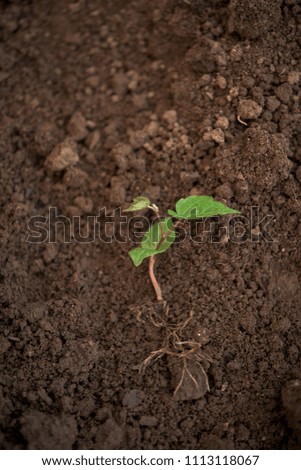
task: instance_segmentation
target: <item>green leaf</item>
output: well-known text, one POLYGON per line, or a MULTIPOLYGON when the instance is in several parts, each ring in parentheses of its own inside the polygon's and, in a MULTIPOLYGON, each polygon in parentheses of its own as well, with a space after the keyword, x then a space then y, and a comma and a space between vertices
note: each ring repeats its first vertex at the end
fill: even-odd
POLYGON ((195 219, 222 215, 229 214, 239 213, 239 211, 234 210, 219 202, 214 200, 211 196, 191 196, 179 200, 176 204, 176 212, 168 209, 168 214, 176 218, 183 219, 195 219))
POLYGON ((144 259, 149 257, 153 255, 153 254, 157 254, 155 252, 155 250, 149 249, 148 250, 141 247, 137 247, 129 251, 129 254, 135 266, 137 267, 141 264, 144 259))
POLYGON ((147 208, 151 203, 149 199, 145 197, 141 196, 135 197, 133 201, 128 208, 124 210, 124 212, 137 211, 147 208))
POLYGON ((136 267, 140 265, 144 259, 157 254, 162 253, 168 249, 174 241, 176 236, 173 226, 172 220, 169 216, 158 223, 155 223, 146 233, 143 237, 140 247, 135 248, 129 252, 130 256, 136 267), (167 234, 166 239, 160 244, 162 238, 162 234, 161 229, 166 237, 167 234), (162 228, 160 228, 160 223, 161 223, 162 228))
POLYGON ((179 216, 175 211, 171 210, 167 210, 168 214, 171 216, 176 218, 180 218, 179 216))

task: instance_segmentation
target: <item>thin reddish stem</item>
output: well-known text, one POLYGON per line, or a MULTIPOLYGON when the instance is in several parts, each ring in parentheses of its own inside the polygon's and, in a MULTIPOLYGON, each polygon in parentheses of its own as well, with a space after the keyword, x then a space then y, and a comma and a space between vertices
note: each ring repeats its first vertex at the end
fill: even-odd
MULTIPOLYGON (((158 303, 163 301, 162 291, 160 286, 155 276, 154 270, 155 260, 155 256, 157 255, 153 255, 150 257, 149 266, 149 275, 156 294, 157 299, 158 303)), ((178 220, 169 231, 162 235, 161 239, 155 249, 159 249, 160 247, 167 238, 175 228, 179 225, 181 221, 179 220, 178 220)), ((163 232, 163 228, 162 226, 162 230, 163 232)))
POLYGON ((155 276, 154 271, 155 259, 155 255, 153 255, 150 257, 149 266, 149 275, 156 294, 157 301, 159 302, 163 301, 163 298, 161 288, 155 276))

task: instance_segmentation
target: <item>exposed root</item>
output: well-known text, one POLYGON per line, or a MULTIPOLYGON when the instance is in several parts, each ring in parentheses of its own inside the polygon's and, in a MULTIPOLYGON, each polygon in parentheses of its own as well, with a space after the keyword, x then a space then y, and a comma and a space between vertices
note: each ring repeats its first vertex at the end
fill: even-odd
POLYGON ((139 365, 139 372, 144 373, 145 369, 153 362, 155 362, 164 356, 168 356, 175 357, 182 361, 183 365, 180 379, 174 391, 174 396, 177 394, 183 385, 186 374, 195 386, 197 391, 200 389, 200 385, 196 378, 191 372, 189 367, 189 363, 193 363, 196 364, 200 371, 202 377, 205 379, 206 391, 210 391, 208 377, 204 367, 204 363, 211 363, 212 361, 211 357, 207 354, 201 351, 202 346, 201 342, 193 341, 182 341, 180 336, 193 317, 193 312, 191 311, 188 318, 182 323, 175 325, 168 325, 167 320, 169 309, 166 304, 164 308, 165 316, 160 322, 154 320, 152 315, 150 313, 149 318, 154 326, 159 327, 163 327, 167 330, 162 348, 151 352, 149 356, 139 365))
POLYGON ((131 310, 136 314, 136 318, 139 323, 145 323, 146 320, 149 320, 154 326, 159 328, 161 327, 165 327, 167 322, 167 318, 169 313, 169 307, 166 302, 163 302, 154 306, 152 303, 147 303, 142 306, 136 307, 132 307, 131 310), (141 317, 146 317, 144 318, 141 317))
POLYGON ((245 121, 244 122, 238 114, 237 119, 237 121, 246 126, 248 126, 248 125, 245 121))
POLYGON ((166 351, 163 347, 162 349, 155 351, 151 352, 151 354, 139 365, 138 370, 139 368, 139 373, 144 373, 144 372, 146 368, 151 362, 155 362, 159 359, 166 354, 166 351))

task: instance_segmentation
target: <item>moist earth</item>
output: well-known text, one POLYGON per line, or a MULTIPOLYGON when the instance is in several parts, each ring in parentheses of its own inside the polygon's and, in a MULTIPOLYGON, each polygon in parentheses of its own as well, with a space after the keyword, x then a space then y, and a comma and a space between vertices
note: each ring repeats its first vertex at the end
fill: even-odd
POLYGON ((0 97, 1 243, 0 294, 1 316, 0 349, 2 369, 0 380, 1 440, 2 449, 299 449, 301 440, 300 271, 301 158, 300 109, 301 6, 298 0, 210 0, 154 0, 151 5, 144 0, 8 1, 0 1, 0 97), (178 228, 178 240, 167 252, 158 256, 156 271, 166 303, 164 309, 158 307, 148 275, 147 261, 136 269, 127 255, 153 214, 147 211, 124 223, 122 212, 136 195, 146 195, 163 211, 173 209, 177 200, 188 195, 210 195, 242 213, 237 216, 212 219, 178 228), (139 367, 153 351, 160 350, 170 331, 178 331, 180 341, 198 344, 203 370, 192 360, 191 375, 182 372, 181 356, 165 354, 139 374, 139 367))

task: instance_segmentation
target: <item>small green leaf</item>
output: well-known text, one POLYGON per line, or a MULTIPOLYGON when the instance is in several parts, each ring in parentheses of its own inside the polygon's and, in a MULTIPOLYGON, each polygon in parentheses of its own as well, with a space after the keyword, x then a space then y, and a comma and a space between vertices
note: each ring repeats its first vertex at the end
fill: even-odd
POLYGON ((168 214, 173 217, 178 218, 179 218, 179 216, 175 211, 171 210, 167 210, 168 214))
POLYGON ((221 215, 239 213, 239 211, 234 210, 219 202, 214 200, 211 196, 190 196, 184 199, 180 199, 176 204, 176 212, 168 209, 168 214, 176 218, 185 219, 196 219, 200 218, 216 216, 221 215))
POLYGON ((145 197, 141 196, 135 197, 133 201, 128 208, 124 210, 124 212, 137 211, 147 208, 151 203, 149 199, 145 197))
POLYGON ((130 251, 129 254, 136 267, 139 266, 144 259, 156 254, 165 252, 171 245, 174 241, 176 236, 175 232, 173 228, 172 220, 169 216, 158 223, 155 223, 146 233, 143 237, 140 247, 135 248, 130 251), (158 248, 158 246, 162 238, 162 231, 165 236, 167 235, 166 239, 162 243, 158 248), (160 228, 160 223, 161 223, 162 228, 160 228))
POLYGON ((155 250, 149 249, 145 249, 141 247, 137 247, 129 251, 129 254, 135 266, 137 267, 141 264, 144 259, 149 257, 155 254, 155 250))

